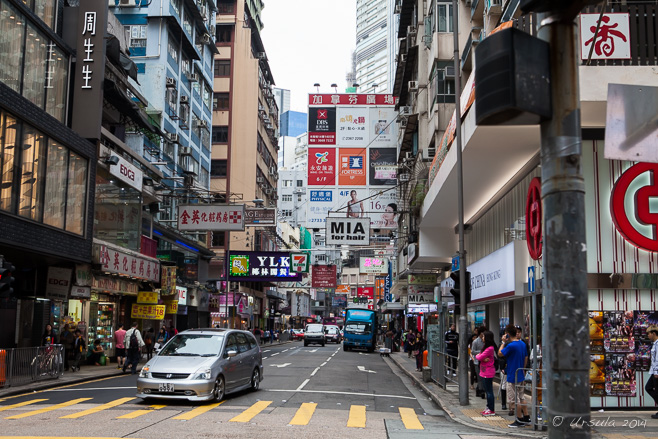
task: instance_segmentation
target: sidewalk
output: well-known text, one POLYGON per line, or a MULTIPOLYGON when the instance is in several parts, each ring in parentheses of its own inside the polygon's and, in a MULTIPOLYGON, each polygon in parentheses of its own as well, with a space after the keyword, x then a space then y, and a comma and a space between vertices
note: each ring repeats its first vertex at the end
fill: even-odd
MULTIPOLYGON (((408 358, 406 353, 402 352, 390 353, 390 360, 394 363, 407 375, 438 405, 456 422, 493 433, 502 434, 511 437, 542 438, 547 437, 547 431, 534 430, 532 426, 513 429, 507 426, 514 421, 514 416, 508 416, 506 411, 501 411, 501 401, 497 398, 495 402, 496 416, 485 417, 480 414, 486 407, 486 400, 475 396, 475 390, 469 390, 469 406, 460 406, 458 388, 456 384, 448 384, 446 391, 432 381, 428 382, 423 381, 421 372, 416 371, 415 358, 408 358)), ((592 428, 592 437, 610 439, 627 439, 654 438, 658 437, 658 421, 649 417, 656 411, 642 410, 613 410, 607 409, 603 411, 592 411, 590 421, 592 428)), ((498 387, 495 383, 493 394, 497 395, 498 387)))

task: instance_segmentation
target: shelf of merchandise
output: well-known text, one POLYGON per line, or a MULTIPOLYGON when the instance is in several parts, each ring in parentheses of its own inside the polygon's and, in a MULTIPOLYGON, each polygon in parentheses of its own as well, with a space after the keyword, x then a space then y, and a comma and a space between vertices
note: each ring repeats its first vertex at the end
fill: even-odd
POLYGON ((95 339, 100 339, 106 356, 110 357, 114 355, 114 308, 115 304, 108 302, 91 303, 90 314, 90 322, 88 332, 88 346, 93 346, 95 339))

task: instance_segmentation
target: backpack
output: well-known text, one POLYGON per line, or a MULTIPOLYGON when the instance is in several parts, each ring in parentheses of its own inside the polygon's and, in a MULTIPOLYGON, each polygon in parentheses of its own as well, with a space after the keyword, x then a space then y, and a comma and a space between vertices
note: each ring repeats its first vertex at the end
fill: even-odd
POLYGON ((79 352, 83 352, 85 347, 85 342, 83 338, 81 337, 77 338, 76 337, 75 346, 75 350, 79 352))
POLYGON ((136 329, 133 329, 133 331, 131 334, 129 342, 129 349, 134 350, 135 350, 139 349, 139 345, 138 340, 136 334, 136 329))

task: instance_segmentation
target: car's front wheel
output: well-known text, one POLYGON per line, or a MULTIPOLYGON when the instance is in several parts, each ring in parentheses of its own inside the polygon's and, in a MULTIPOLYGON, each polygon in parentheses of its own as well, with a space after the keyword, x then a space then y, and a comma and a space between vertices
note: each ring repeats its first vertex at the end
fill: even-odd
POLYGON ((256 367, 252 373, 251 381, 250 390, 255 392, 259 389, 260 381, 260 375, 259 371, 256 367))
POLYGON ((225 395, 225 382, 223 376, 219 375, 216 380, 213 391, 213 394, 215 401, 222 401, 225 395))

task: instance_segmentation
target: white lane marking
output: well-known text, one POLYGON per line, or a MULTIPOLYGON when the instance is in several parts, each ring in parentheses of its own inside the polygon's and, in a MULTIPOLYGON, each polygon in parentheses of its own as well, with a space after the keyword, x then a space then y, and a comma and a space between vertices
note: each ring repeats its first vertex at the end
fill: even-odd
POLYGON ((366 370, 364 366, 357 366, 358 370, 362 372, 375 373, 376 373, 376 371, 368 370, 366 370))
POLYGON ((280 368, 286 367, 292 363, 285 363, 283 364, 273 364, 269 366, 280 368))
POLYGON ((333 358, 330 357, 325 361, 329 361, 333 358))
POLYGON ((319 371, 320 367, 317 367, 311 374, 311 376, 313 376, 319 371))
MULTIPOLYGON (((266 392, 268 391, 275 392, 293 392, 297 391, 303 393, 314 393, 331 394, 348 395, 352 395, 374 397, 385 397, 403 399, 416 400, 416 398, 412 397, 396 395, 378 394, 374 394, 351 392, 330 391, 326 390, 302 390, 299 388, 295 390, 273 389, 264 389, 262 388, 258 390, 266 392)), ((300 387, 301 387, 305 384, 303 383, 300 387)))
POLYGON ((317 352, 318 349, 317 348, 313 350, 308 351, 312 353, 317 352))
POLYGON ((117 387, 113 387, 91 388, 72 388, 60 389, 46 390, 49 392, 70 392, 89 391, 108 390, 112 390, 135 389, 135 386, 121 387, 123 386, 118 386, 117 387))
POLYGON ((324 366, 328 363, 327 362, 323 362, 325 363, 322 363, 320 367, 324 366))
POLYGON ((267 359, 269 357, 262 357, 263 360, 267 359))
POLYGON ((310 380, 311 379, 307 379, 295 390, 297 391, 301 391, 310 380))
POLYGON ((265 353, 266 352, 270 352, 270 349, 266 349, 268 350, 264 350, 261 352, 265 353))
POLYGON ((286 352, 290 349, 286 349, 281 352, 286 352))
POLYGON ((279 355, 279 353, 274 353, 272 354, 270 355, 272 356, 279 355))

